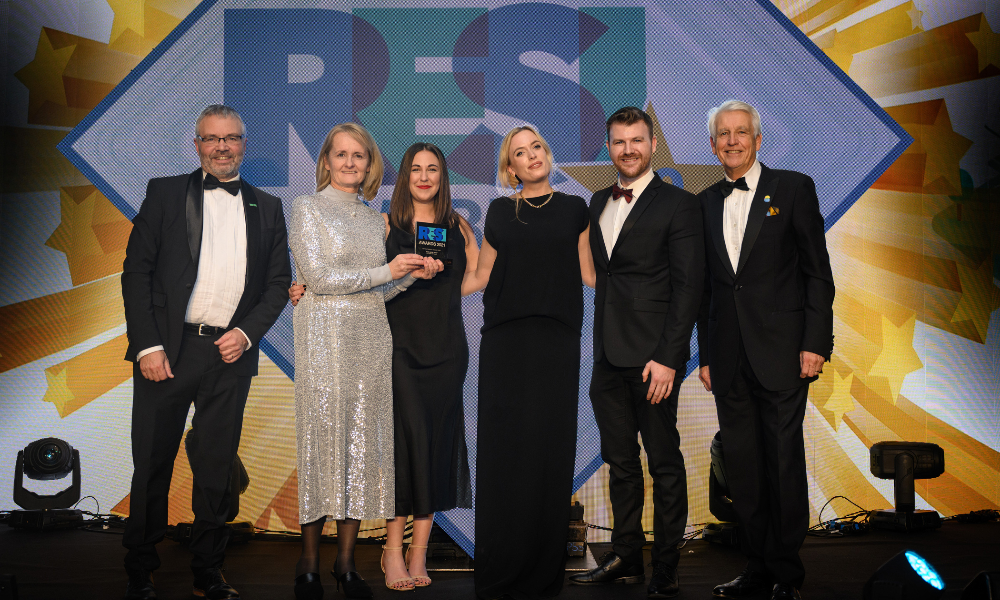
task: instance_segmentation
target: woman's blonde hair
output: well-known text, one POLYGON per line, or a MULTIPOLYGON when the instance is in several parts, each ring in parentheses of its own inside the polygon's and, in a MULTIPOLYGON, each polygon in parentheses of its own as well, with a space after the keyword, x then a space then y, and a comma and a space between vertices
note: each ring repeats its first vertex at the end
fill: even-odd
POLYGON ((364 179, 359 187, 359 191, 368 202, 374 199, 382 182, 384 167, 381 153, 374 139, 366 129, 357 123, 345 122, 333 127, 326 137, 320 151, 316 169, 316 192, 321 190, 331 184, 331 175, 326 163, 326 157, 332 148, 335 136, 340 133, 346 133, 365 148, 369 161, 369 168, 364 179))
POLYGON ((513 137, 524 131, 529 131, 535 135, 541 143, 547 159, 549 170, 553 167, 554 159, 550 146, 534 127, 526 125, 511 129, 503 139, 499 151, 497 177, 498 184, 502 192, 509 188, 513 191, 513 198, 515 202, 515 216, 518 215, 523 196, 516 188, 520 182, 516 176, 508 171, 511 165, 510 152, 513 137))

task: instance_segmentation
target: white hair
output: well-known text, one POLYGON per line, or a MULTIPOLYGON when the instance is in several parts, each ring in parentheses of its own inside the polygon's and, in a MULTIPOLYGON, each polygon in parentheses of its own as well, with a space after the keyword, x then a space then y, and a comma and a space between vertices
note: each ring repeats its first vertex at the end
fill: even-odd
POLYGON ((737 100, 728 100, 720 105, 709 110, 707 114, 707 125, 710 136, 714 141, 716 138, 716 121, 719 114, 734 111, 742 111, 750 114, 753 130, 753 134, 755 138, 761 134, 761 120, 758 111, 751 105, 745 102, 737 100))

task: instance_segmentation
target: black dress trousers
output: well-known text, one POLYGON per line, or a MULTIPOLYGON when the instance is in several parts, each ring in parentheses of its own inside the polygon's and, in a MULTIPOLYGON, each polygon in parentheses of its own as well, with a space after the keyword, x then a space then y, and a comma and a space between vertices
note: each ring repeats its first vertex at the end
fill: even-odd
POLYGON ((807 532, 809 516, 808 488, 803 433, 803 423, 808 393, 808 383, 787 390, 771 391, 761 386, 740 343, 736 373, 726 395, 715 396, 725 459, 727 484, 740 522, 741 544, 748 559, 748 567, 756 571, 769 573, 776 583, 787 583, 800 588, 806 572, 798 553, 807 532))
POLYGON ((170 366, 175 378, 153 383, 142 376, 138 361, 134 366, 134 396, 132 418, 132 448, 134 467, 130 498, 130 511, 122 544, 129 550, 125 559, 126 569, 153 571, 161 565, 155 546, 166 535, 168 514, 168 498, 173 467, 191 403, 195 406, 193 425, 199 437, 195 455, 188 457, 193 473, 192 507, 195 517, 190 548, 193 555, 191 566, 196 573, 203 569, 221 567, 229 534, 226 524, 230 507, 230 479, 233 460, 238 449, 245 406, 252 377, 237 375, 237 366, 223 362, 215 342, 220 336, 201 336, 185 334, 177 363, 170 366))
POLYGON ((654 520, 654 543, 651 560, 676 567, 679 560, 677 545, 683 538, 688 513, 686 472, 676 423, 679 391, 682 375, 678 372, 671 394, 655 405, 645 398, 650 384, 642 381, 642 367, 621 368, 610 364, 604 356, 594 364, 590 387, 590 396, 601 437, 601 456, 610 468, 609 492, 614 520, 612 539, 613 551, 629 564, 643 563, 642 548, 646 541, 641 522, 645 495, 643 474, 638 437, 641 433, 653 486, 654 520))

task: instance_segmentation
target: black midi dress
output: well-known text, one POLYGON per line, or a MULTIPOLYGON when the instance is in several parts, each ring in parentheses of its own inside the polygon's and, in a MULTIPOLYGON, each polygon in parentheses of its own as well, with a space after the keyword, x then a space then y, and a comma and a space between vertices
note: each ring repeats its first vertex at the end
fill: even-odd
MULTIPOLYGON (((448 229, 447 256, 453 263, 430 280, 418 279, 404 292, 385 305, 393 341, 392 372, 395 472, 395 515, 400 516, 434 513, 458 507, 471 509, 472 503, 463 406, 463 388, 469 361, 469 353, 461 308, 461 286, 466 266, 465 239, 457 223, 448 229)), ((392 225, 386 243, 386 257, 390 262, 397 254, 414 253, 414 234, 392 225)))
POLYGON ((545 205, 546 197, 526 199, 538 208, 523 203, 515 216, 515 201, 502 197, 492 201, 485 220, 484 237, 498 253, 484 295, 484 322, 480 352, 476 469, 475 580, 477 596, 489 600, 506 594, 516 598, 542 598, 557 595, 563 585, 567 536, 576 447, 583 300, 578 241, 590 220, 584 199, 556 192, 545 205))

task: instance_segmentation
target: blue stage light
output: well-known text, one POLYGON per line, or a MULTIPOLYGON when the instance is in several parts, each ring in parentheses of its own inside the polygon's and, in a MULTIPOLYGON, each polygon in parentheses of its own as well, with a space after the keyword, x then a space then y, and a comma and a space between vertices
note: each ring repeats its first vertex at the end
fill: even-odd
POLYGON ((866 583, 863 596, 864 600, 937 600, 942 596, 945 585, 943 580, 934 568, 923 558, 913 551, 906 550, 898 553, 880 567, 866 583))
POLYGON ((945 586, 944 582, 934 568, 924 559, 913 551, 906 551, 905 555, 910 565, 919 576, 926 582, 938 590, 943 590, 945 586))

